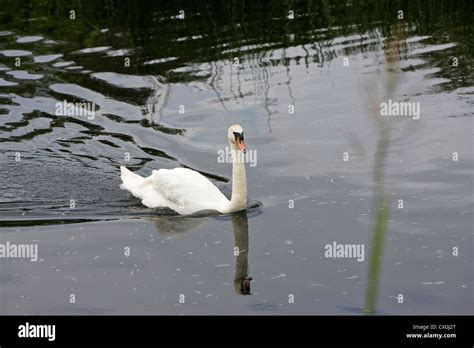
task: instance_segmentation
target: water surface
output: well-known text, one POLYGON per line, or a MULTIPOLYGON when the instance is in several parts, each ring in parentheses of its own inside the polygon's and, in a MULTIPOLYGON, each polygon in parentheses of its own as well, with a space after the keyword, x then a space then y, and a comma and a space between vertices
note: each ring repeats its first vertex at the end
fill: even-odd
POLYGON ((390 212, 377 283, 377 314, 464 314, 473 312, 473 146, 472 2, 424 1, 402 3, 385 1, 266 3, 241 1, 198 3, 101 2, 23 1, 3 0, 0 12, 0 242, 38 243, 39 261, 0 259, 0 308, 2 314, 363 314, 371 276, 369 265, 378 208, 374 174, 379 153, 383 158, 383 190, 390 212), (217 151, 226 147, 226 129, 237 122, 243 126, 248 147, 257 151, 257 166, 247 168, 250 200, 263 203, 247 213, 228 216, 185 218, 143 207, 138 200, 119 188, 119 167, 123 165, 145 176, 153 169, 185 166, 201 172, 229 194, 231 165, 217 162, 217 151), (420 102, 421 119, 393 118, 387 124, 391 131, 380 151, 381 128, 374 116, 374 101, 384 100, 389 85, 392 100, 420 102), (324 246, 333 242, 365 244, 365 260, 324 258, 324 246), (58 101, 95 103, 95 117, 56 115, 58 101), (396 41, 395 63, 391 64, 386 48, 396 41), (185 10, 185 20, 177 18, 180 10, 185 10), (405 19, 396 18, 401 7, 405 19))

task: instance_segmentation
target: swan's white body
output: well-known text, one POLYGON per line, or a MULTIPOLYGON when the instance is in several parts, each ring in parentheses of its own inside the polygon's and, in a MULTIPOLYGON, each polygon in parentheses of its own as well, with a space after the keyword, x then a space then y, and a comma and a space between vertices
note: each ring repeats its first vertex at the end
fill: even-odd
MULTIPOLYGON (((230 201, 226 198, 214 184, 197 171, 185 168, 163 169, 153 170, 151 175, 145 178, 133 173, 122 165, 121 170, 122 188, 127 190, 142 201, 142 204, 150 208, 166 207, 172 209, 181 215, 187 215, 206 210, 215 210, 221 213, 228 213, 247 209, 247 191, 245 165, 244 161, 237 161, 238 156, 232 156, 233 171, 232 176, 232 197, 230 201)), ((240 130, 242 137, 243 150, 245 146, 243 139, 243 132, 240 126, 231 126, 228 133, 229 142, 234 154, 238 152, 239 148, 230 135, 235 134, 240 130)))

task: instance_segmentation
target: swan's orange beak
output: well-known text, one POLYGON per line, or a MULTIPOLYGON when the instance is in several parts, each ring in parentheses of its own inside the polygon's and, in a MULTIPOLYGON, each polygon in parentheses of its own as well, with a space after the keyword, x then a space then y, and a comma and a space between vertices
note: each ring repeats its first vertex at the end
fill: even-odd
POLYGON ((243 152, 244 153, 246 153, 247 149, 245 142, 241 139, 239 137, 237 140, 237 143, 239 150, 243 152))

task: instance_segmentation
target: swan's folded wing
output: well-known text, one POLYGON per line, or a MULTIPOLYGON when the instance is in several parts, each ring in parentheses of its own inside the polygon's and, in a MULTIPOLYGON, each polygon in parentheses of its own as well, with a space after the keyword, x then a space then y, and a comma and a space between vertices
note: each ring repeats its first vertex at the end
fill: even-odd
POLYGON ((168 203, 166 199, 157 191, 153 187, 153 180, 152 176, 148 176, 150 177, 145 178, 141 185, 139 187, 140 196, 138 197, 142 199, 142 204, 150 208, 168 207, 168 203))
POLYGON ((171 203, 169 206, 178 211, 179 208, 187 210, 185 212, 209 209, 216 209, 229 201, 227 199, 216 186, 200 173, 186 168, 176 168, 171 170, 161 169, 157 171, 153 171, 153 189, 157 191, 161 196, 171 203))

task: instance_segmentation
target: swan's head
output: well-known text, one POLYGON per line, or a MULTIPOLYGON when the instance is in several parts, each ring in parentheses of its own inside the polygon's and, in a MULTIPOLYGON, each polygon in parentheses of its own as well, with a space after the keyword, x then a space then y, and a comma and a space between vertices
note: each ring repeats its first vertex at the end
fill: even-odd
POLYGON ((231 145, 234 144, 238 149, 244 153, 246 152, 246 145, 244 141, 244 133, 242 127, 239 125, 232 125, 228 130, 228 140, 231 145))
POLYGON ((251 295, 251 285, 252 277, 247 276, 242 278, 236 279, 234 279, 234 284, 235 290, 237 294, 244 295, 251 295))

